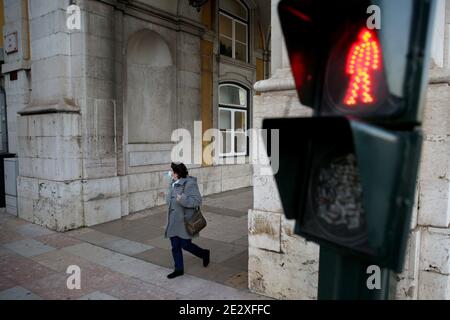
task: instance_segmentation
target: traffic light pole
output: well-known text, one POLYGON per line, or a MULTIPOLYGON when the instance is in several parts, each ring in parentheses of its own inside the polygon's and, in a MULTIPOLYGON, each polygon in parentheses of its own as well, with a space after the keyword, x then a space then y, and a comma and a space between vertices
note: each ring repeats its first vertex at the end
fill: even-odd
POLYGON ((320 250, 319 273, 319 277, 318 300, 388 300, 390 297, 390 280, 391 272, 387 269, 381 269, 380 280, 380 289, 368 289, 367 280, 372 275, 367 273, 368 264, 351 255, 343 255, 327 247, 321 246, 320 250))

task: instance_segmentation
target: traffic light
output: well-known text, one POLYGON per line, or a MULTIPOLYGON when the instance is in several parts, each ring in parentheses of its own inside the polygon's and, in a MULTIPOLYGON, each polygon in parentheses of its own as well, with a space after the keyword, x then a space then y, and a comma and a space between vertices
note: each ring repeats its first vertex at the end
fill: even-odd
POLYGON ((428 66, 432 27, 436 5, 434 0, 347 0, 343 1, 323 0, 282 0, 279 4, 279 15, 295 82, 301 103, 314 109, 313 118, 275 119, 264 119, 263 129, 279 130, 279 169, 275 177, 286 217, 296 220, 295 232, 300 235, 340 254, 352 256, 362 262, 401 272, 413 208, 422 137, 421 130, 421 113, 428 76, 428 66), (378 29, 373 27, 373 19, 378 19, 378 29))

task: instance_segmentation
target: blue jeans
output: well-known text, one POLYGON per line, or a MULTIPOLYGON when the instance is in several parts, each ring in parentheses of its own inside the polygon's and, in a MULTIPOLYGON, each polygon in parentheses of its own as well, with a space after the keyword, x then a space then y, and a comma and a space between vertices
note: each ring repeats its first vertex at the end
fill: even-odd
POLYGON ((203 259, 206 253, 206 250, 201 248, 196 245, 192 243, 191 239, 183 239, 179 237, 171 237, 172 253, 174 259, 175 265, 175 270, 180 271, 184 270, 183 257, 182 249, 187 251, 198 257, 203 259))

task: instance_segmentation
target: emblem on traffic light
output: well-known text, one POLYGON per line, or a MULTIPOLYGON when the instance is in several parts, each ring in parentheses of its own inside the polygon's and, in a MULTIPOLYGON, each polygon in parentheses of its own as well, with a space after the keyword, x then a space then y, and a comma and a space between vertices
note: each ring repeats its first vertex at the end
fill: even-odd
POLYGON ((423 97, 427 82, 428 63, 435 0, 402 0, 390 1, 350 0, 342 1, 320 0, 282 0, 279 5, 279 14, 296 86, 302 104, 314 109, 313 118, 281 119, 264 119, 264 129, 279 129, 280 145, 280 167, 275 177, 286 217, 296 220, 295 232, 309 240, 319 243, 323 247, 364 262, 399 272, 402 268, 413 206, 422 137, 420 129, 423 97), (381 9, 382 29, 368 29, 367 24, 367 8, 375 5, 381 9))

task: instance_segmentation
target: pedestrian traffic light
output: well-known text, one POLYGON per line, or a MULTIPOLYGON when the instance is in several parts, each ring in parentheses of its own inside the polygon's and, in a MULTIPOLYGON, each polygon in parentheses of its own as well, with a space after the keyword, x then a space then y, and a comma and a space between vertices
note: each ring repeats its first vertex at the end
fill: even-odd
POLYGON ((432 25, 434 18, 435 0, 347 0, 343 1, 323 0, 282 0, 279 4, 279 15, 297 91, 302 104, 314 109, 314 118, 282 119, 264 119, 263 128, 270 130, 279 130, 279 169, 275 177, 286 217, 296 220, 295 233, 343 254, 352 255, 363 261, 400 272, 402 268, 414 200, 422 137, 420 129, 422 103, 426 86, 432 25))
POLYGON ((279 15, 297 89, 302 103, 313 108, 318 115, 347 115, 377 122, 400 123, 420 123, 420 102, 427 76, 431 17, 435 0, 347 0, 343 1, 323 0, 282 0, 279 5, 279 15), (376 20, 380 29, 374 28, 372 20, 376 20))

